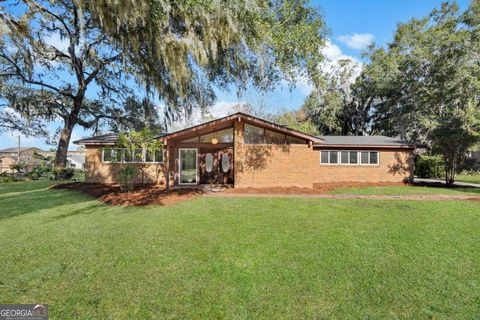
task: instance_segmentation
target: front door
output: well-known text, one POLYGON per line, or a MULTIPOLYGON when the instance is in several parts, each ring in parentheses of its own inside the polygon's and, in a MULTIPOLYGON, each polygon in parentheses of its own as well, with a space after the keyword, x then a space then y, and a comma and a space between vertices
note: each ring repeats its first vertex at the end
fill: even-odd
POLYGON ((179 174, 180 178, 179 180, 179 184, 198 184, 198 174, 197 169, 198 165, 197 156, 197 148, 180 148, 179 151, 179 174))
POLYGON ((201 184, 220 184, 229 185, 233 184, 234 180, 233 155, 233 148, 218 149, 208 148, 201 148, 199 154, 199 178, 201 184))

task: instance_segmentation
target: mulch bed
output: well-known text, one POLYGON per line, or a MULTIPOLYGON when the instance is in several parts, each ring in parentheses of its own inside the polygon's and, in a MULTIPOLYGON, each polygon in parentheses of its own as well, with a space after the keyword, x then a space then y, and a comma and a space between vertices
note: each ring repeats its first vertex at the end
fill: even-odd
MULTIPOLYGON (((76 190, 94 197, 105 203, 112 205, 129 206, 162 205, 170 205, 205 194, 202 190, 192 188, 171 190, 166 191, 164 186, 158 185, 142 185, 136 186, 132 192, 121 192, 119 185, 109 185, 94 183, 67 183, 53 186, 54 189, 61 189, 76 190)), ((387 182, 381 183, 343 182, 339 183, 328 183, 316 184, 314 188, 288 187, 248 188, 226 188, 222 193, 230 194, 285 195, 317 195, 326 194, 336 189, 378 186, 402 186, 407 185, 446 188, 444 184, 438 182, 400 183, 387 182)), ((465 188, 460 186, 453 186, 450 188, 465 188)), ((472 197, 472 200, 478 200, 478 197, 472 197)), ((438 198, 445 198, 445 196, 439 196, 438 198)))
POLYGON ((120 187, 116 185, 109 185, 93 183, 68 183, 64 184, 59 184, 52 187, 54 189, 61 189, 76 190, 94 197, 107 204, 113 205, 128 206, 162 205, 171 205, 203 194, 202 190, 190 189, 182 189, 166 191, 164 186, 158 185, 147 185, 135 186, 133 191, 129 192, 121 192, 120 187))

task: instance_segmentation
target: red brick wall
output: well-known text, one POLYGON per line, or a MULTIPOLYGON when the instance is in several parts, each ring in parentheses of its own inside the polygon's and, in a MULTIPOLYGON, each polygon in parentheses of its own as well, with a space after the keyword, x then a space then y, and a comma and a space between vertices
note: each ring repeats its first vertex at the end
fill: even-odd
POLYGON ((379 165, 330 165, 320 164, 320 150, 306 145, 291 145, 287 146, 273 145, 248 145, 243 143, 243 123, 235 122, 235 187, 269 187, 282 186, 313 187, 313 184, 325 182, 400 182, 407 178, 413 177, 413 150, 396 149, 379 149, 379 165))
MULTIPOLYGON (((101 158, 102 156, 102 147, 91 146, 87 146, 85 150, 85 168, 86 166, 85 175, 85 182, 104 183, 108 184, 119 182, 117 177, 118 171, 121 167, 128 164, 110 163, 103 163, 101 158)), ((130 163, 138 168, 143 167, 145 173, 144 175, 145 183, 165 183, 164 168, 163 164, 158 163, 146 164, 140 164, 130 163)), ((134 182, 138 184, 142 182, 140 170, 137 170, 138 174, 134 182)))

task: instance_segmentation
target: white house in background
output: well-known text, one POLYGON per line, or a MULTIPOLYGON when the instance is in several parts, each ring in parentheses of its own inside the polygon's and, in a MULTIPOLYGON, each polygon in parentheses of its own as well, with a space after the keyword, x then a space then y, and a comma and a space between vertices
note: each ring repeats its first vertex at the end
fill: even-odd
POLYGON ((71 167, 72 168, 81 170, 85 170, 85 154, 81 151, 68 151, 67 154, 67 167, 71 167))

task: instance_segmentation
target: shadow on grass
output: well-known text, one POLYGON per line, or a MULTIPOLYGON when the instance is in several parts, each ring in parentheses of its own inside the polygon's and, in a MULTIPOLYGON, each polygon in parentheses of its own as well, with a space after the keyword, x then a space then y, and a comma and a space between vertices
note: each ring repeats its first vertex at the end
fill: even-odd
MULTIPOLYGON (((56 207, 67 205, 77 204, 93 200, 94 198, 75 192, 69 192, 62 190, 54 190, 47 188, 46 184, 26 185, 30 182, 22 182, 23 186, 15 184, 10 196, 9 193, 4 193, 2 197, 0 197, 0 221, 9 218, 25 214, 29 214, 48 209, 55 210, 56 207)), ((88 208, 83 208, 64 214, 66 216, 75 214, 74 212, 79 210, 87 212, 88 208)))

